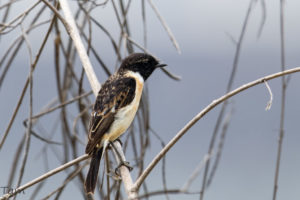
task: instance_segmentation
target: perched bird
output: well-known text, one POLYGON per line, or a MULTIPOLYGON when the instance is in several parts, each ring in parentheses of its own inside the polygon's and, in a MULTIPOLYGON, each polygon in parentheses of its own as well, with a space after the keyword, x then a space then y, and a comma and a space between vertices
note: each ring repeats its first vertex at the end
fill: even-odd
POLYGON ((160 64, 152 55, 141 53, 134 53, 123 60, 120 67, 115 74, 109 77, 107 81, 102 86, 98 94, 90 119, 89 128, 88 143, 85 150, 85 153, 91 155, 91 161, 90 166, 85 183, 85 189, 87 193, 94 193, 98 175, 100 161, 109 143, 119 138, 128 128, 134 119, 141 97, 144 83, 155 69, 166 66, 165 64, 160 64))

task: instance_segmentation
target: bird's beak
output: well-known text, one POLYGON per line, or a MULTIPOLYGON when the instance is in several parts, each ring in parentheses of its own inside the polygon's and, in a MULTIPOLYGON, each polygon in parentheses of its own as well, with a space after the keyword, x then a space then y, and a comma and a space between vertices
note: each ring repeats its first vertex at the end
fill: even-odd
POLYGON ((157 63, 156 68, 161 68, 167 66, 167 64, 158 64, 157 63))

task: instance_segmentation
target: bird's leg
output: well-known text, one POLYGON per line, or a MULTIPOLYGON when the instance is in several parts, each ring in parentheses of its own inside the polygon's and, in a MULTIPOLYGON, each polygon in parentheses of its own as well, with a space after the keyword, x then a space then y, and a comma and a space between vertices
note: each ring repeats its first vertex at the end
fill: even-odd
MULTIPOLYGON (((109 148, 111 150, 112 145, 113 146, 115 151, 116 149, 113 143, 114 142, 109 142, 110 146, 106 147, 109 148)), ((115 140, 113 141, 118 141, 121 145, 122 146, 123 146, 123 142, 118 138, 115 140)), ((118 151, 118 156, 120 159, 119 153, 118 151)))
POLYGON ((118 138, 114 141, 118 141, 121 145, 122 146, 123 146, 123 142, 118 138))
POLYGON ((133 167, 130 166, 128 161, 123 160, 123 159, 119 152, 115 146, 113 142, 110 141, 110 144, 115 151, 120 161, 120 164, 115 168, 115 172, 118 176, 120 173, 118 172, 120 167, 122 166, 126 166, 130 172, 131 171, 133 170, 133 167))

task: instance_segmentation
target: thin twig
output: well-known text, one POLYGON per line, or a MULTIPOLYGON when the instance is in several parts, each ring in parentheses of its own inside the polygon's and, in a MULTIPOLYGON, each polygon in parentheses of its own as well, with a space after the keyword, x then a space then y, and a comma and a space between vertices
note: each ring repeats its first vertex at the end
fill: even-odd
POLYGON ((30 61, 29 78, 28 76, 29 84, 29 120, 28 127, 26 131, 25 144, 25 149, 21 167, 20 169, 20 173, 19 178, 17 183, 17 187, 19 187, 21 185, 22 179, 24 174, 28 156, 29 155, 29 151, 31 138, 32 120, 33 110, 33 71, 34 69, 32 57, 32 50, 31 45, 27 36, 21 24, 21 28, 24 39, 27 45, 26 44, 29 53, 30 61))
POLYGON ((179 45, 176 39, 171 30, 163 18, 160 14, 158 10, 154 4, 153 4, 152 0, 148 0, 148 1, 158 18, 165 29, 167 33, 168 34, 171 41, 178 53, 180 54, 181 52, 179 45))
POLYGON ((266 110, 270 110, 271 106, 272 106, 273 98, 273 94, 271 89, 267 81, 264 81, 265 85, 266 86, 270 96, 270 98, 265 109, 266 110))
MULTIPOLYGON (((127 22, 127 17, 128 11, 130 7, 132 0, 129 0, 126 6, 126 8, 125 9, 124 4, 122 0, 119 0, 119 4, 120 6, 123 19, 123 21, 121 25, 121 31, 122 29, 120 37, 121 40, 124 33, 125 33, 130 36, 131 35, 130 33, 129 24, 127 22)), ((127 50, 129 54, 133 53, 134 51, 133 47, 131 43, 127 43, 129 42, 126 40, 124 40, 125 44, 126 44, 127 50)))
POLYGON ((205 163, 209 160, 212 155, 209 155, 207 153, 198 165, 190 176, 188 180, 183 185, 181 189, 181 191, 189 191, 187 190, 191 187, 190 186, 199 174, 200 172, 204 167, 205 163))
POLYGON ((61 186, 60 186, 45 197, 43 198, 42 199, 42 200, 46 200, 50 198, 50 197, 56 193, 61 193, 62 189, 64 189, 66 185, 76 177, 86 165, 87 164, 84 164, 82 165, 77 168, 72 172, 70 173, 61 186))
POLYGON ((18 165, 18 164, 20 160, 19 158, 23 149, 23 147, 25 144, 25 139, 26 135, 24 134, 19 143, 16 149, 13 161, 11 165, 10 170, 8 182, 7 186, 10 188, 12 187, 12 184, 17 173, 16 172, 18 165))
POLYGON ((142 0, 141 7, 142 12, 143 28, 143 37, 144 45, 143 45, 146 49, 147 47, 147 24, 146 15, 145 0, 142 0))
POLYGON ((107 150, 105 153, 105 165, 106 177, 106 181, 107 185, 106 186, 107 192, 107 196, 108 200, 110 200, 111 191, 110 188, 110 175, 109 177, 110 170, 109 165, 110 167, 109 163, 110 165, 109 161, 108 152, 107 150))
POLYGON ((182 80, 181 79, 181 77, 171 72, 167 69, 165 68, 161 68, 162 71, 168 76, 172 79, 178 81, 182 80))
POLYGON ((164 190, 160 190, 151 192, 141 195, 140 195, 136 198, 141 199, 146 198, 150 196, 161 195, 166 194, 164 193, 173 194, 180 194, 195 195, 200 193, 198 192, 193 192, 183 191, 180 189, 168 189, 167 191, 164 190))
MULTIPOLYGON (((277 153, 276 164, 275 174, 274 179, 273 196, 272 200, 276 200, 278 187, 279 173, 281 157, 283 140, 284 134, 284 129, 285 111, 286 91, 287 86, 286 77, 281 77, 282 83, 281 105, 280 124, 279 136, 277 153)), ((281 70, 284 71, 285 69, 285 51, 284 30, 284 0, 280 0, 280 30, 281 60, 281 70)))
POLYGON ((31 130, 31 134, 38 139, 48 144, 61 145, 62 145, 62 143, 53 141, 50 140, 42 137, 38 134, 31 130))
MULTIPOLYGON (((117 20, 121 30, 118 42, 117 49, 118 55, 119 55, 120 55, 121 48, 122 46, 122 42, 124 42, 124 47, 127 47, 127 51, 129 54, 133 53, 133 45, 126 40, 122 40, 124 39, 124 34, 129 35, 130 35, 129 28, 127 21, 127 15, 126 17, 131 1, 131 0, 128 3, 125 9, 122 1, 119 0, 119 3, 121 8, 123 20, 121 23, 121 18, 118 12, 118 10, 114 0, 113 0, 111 1, 113 6, 114 12, 116 16, 117 20)), ((121 56, 119 56, 117 57, 117 61, 116 64, 121 60, 121 56)))
MULTIPOLYGON (((18 1, 22 1, 20 0, 10 0, 9 2, 4 4, 0 6, 0 10, 7 7, 8 7, 12 6, 10 5, 18 1)), ((2 21, 6 21, 4 18, 2 21)))
MULTIPOLYGON (((167 190, 166 175, 166 157, 165 155, 162 159, 162 175, 163 189, 167 191, 168 189, 167 190)), ((160 142, 163 149, 164 145, 165 147, 165 142, 163 140, 159 135, 159 134, 154 131, 150 126, 149 129, 160 142)), ((168 200, 169 198, 167 192, 166 195, 166 199, 168 200)))
POLYGON ((79 137, 78 139, 77 132, 77 124, 78 120, 82 117, 81 116, 87 113, 91 106, 87 107, 80 112, 82 113, 79 113, 78 117, 77 115, 73 122, 73 127, 72 125, 73 129, 72 127, 73 133, 73 138, 75 139, 80 143, 84 145, 85 145, 85 141, 84 143, 79 137))
MULTIPOLYGON (((38 114, 33 116, 32 118, 35 119, 40 117, 44 115, 52 112, 60 108, 72 103, 77 101, 82 98, 90 95, 92 93, 91 91, 86 93, 85 93, 67 101, 56 106, 47 110, 43 111, 42 112, 38 114)), ((24 120, 26 121, 29 119, 24 120)))
POLYGON ((257 38, 258 38, 260 37, 263 30, 264 24, 265 26, 266 19, 267 13, 266 15, 267 10, 266 7, 265 0, 260 0, 261 4, 262 12, 262 17, 259 29, 257 34, 257 38))
POLYGON ((231 110, 225 117, 222 130, 222 133, 221 133, 217 151, 215 160, 213 166, 212 164, 212 169, 208 178, 207 185, 208 188, 211 185, 213 178, 215 174, 220 161, 222 155, 222 151, 224 146, 225 139, 227 132, 231 117, 233 113, 233 107, 231 110))

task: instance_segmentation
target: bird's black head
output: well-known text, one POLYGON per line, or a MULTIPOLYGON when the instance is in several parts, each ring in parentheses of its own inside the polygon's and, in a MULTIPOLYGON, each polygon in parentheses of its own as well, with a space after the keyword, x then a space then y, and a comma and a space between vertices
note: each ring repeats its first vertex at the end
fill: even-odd
POLYGON ((134 72, 138 72, 142 76, 144 80, 146 80, 156 68, 167 66, 165 64, 161 64, 152 56, 148 54, 140 53, 135 53, 133 54, 132 54, 123 60, 121 65, 119 71, 123 71, 130 70, 134 72))

